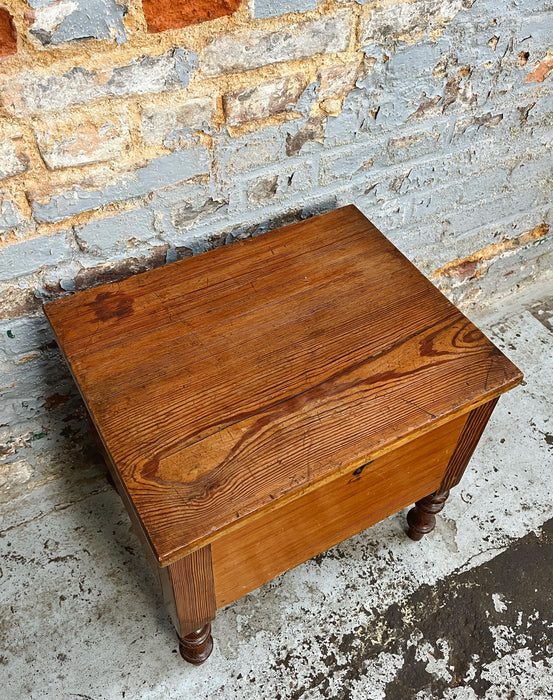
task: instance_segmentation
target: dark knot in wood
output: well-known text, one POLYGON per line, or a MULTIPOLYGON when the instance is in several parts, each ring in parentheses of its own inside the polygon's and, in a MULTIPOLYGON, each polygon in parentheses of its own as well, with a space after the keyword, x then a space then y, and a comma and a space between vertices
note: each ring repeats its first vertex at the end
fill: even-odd
POLYGON ((423 536, 431 532, 435 527, 436 520, 435 516, 442 510, 449 495, 449 491, 445 491, 440 493, 434 493, 416 502, 415 506, 409 512, 407 516, 407 520, 409 527, 407 533, 410 538, 416 541, 420 540, 423 536))

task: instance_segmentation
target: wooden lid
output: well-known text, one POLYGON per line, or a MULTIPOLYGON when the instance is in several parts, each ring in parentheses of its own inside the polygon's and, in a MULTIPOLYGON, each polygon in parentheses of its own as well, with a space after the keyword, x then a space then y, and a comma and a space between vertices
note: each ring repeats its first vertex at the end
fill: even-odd
POLYGON ((282 499, 291 499, 462 413, 508 390, 523 378, 519 370, 421 274, 356 208, 351 206, 111 284, 104 285, 45 305, 45 310, 104 443, 124 483, 160 564, 164 565, 205 544, 245 517, 253 518, 282 499))

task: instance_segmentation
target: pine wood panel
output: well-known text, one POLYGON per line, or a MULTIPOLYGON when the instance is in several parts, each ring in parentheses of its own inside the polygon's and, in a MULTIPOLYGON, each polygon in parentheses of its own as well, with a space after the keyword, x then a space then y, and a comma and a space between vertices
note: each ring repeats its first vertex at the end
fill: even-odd
POLYGON ((208 545, 159 570, 165 603, 167 607, 179 637, 184 637, 190 633, 196 631, 214 619, 216 610, 212 564, 211 549, 208 545))
POLYGON ((440 491, 446 491, 458 484, 465 470, 492 413, 498 401, 497 397, 473 410, 469 415, 453 455, 449 463, 443 480, 440 486, 440 491))
POLYGON ((420 437, 358 469, 356 473, 351 471, 340 478, 212 542, 212 555, 217 609, 222 607, 269 581, 279 574, 322 552, 434 491, 438 486, 466 420, 464 415, 425 435, 420 437))
POLYGON ((274 232, 46 305, 45 309, 106 448, 143 523, 159 562, 165 565, 215 540, 247 518, 254 519, 287 502, 501 394, 521 380, 521 374, 355 207, 347 207, 274 232))

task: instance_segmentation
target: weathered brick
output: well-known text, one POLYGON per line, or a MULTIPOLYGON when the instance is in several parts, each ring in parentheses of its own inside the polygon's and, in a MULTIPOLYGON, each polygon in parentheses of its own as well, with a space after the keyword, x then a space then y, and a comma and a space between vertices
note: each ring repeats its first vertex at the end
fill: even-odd
POLYGON ((293 108, 305 88, 306 82, 305 76, 299 72, 274 82, 260 84, 248 89, 235 91, 224 96, 223 102, 227 123, 231 126, 239 126, 247 122, 285 112, 293 108))
POLYGON ((241 0, 141 0, 149 32, 159 32, 171 29, 176 29, 230 15, 234 13, 240 5, 241 0))
MULTIPOLYGON (((274 162, 285 158, 284 145, 287 133, 284 125, 277 125, 254 131, 245 135, 233 138, 223 131, 214 138, 215 159, 224 178, 230 180, 238 173, 254 169, 267 163, 274 162)), ((294 126, 298 122, 294 121, 286 125, 286 127, 294 126)))
POLYGON ((51 127, 35 132, 40 153, 48 168, 52 170, 105 161, 115 158, 122 153, 129 144, 129 130, 127 116, 122 114, 111 119, 98 123, 88 121, 82 122, 62 122, 56 121, 51 127))
POLYGON ((461 10, 470 7, 475 0, 417 0, 411 3, 403 2, 374 8, 362 21, 360 42, 367 44, 373 42, 385 43, 390 40, 397 41, 410 41, 426 32, 435 32, 441 30, 450 23, 461 10))
POLYGON ((190 99, 181 105, 168 107, 148 107, 143 110, 141 116, 141 131, 144 141, 148 144, 158 143, 162 142, 175 132, 181 130, 200 129, 205 123, 209 124, 215 111, 215 99, 210 96, 190 99))
POLYGON ((265 201, 275 196, 277 192, 279 179, 279 175, 271 175, 269 176, 262 176, 249 183, 249 186, 246 191, 246 194, 249 201, 255 204, 265 201))
POLYGON ((318 142, 322 143, 324 139, 324 134, 326 123, 326 117, 319 115, 314 117, 309 118, 302 127, 296 134, 289 134, 286 143, 286 152, 287 156, 293 156, 298 154, 306 143, 318 142))
POLYGON ((199 222, 205 218, 218 211, 228 203, 225 201, 215 200, 211 197, 207 197, 206 199, 193 202, 184 203, 180 203, 173 207, 171 211, 171 221, 176 230, 183 230, 191 228, 191 226, 199 222))
POLYGON ((127 211, 98 220, 92 221, 80 228, 75 228, 75 235, 79 248, 85 253, 102 256, 109 259, 122 254, 126 257, 132 255, 135 248, 148 244, 154 243, 157 235, 153 225, 153 213, 150 208, 145 207, 127 211))
POLYGON ((0 7, 0 60, 5 57, 15 54, 17 51, 17 33, 10 14, 7 9, 0 7))
POLYGON ((36 9, 28 15, 29 28, 30 34, 45 46, 52 44, 56 45, 67 42, 84 39, 114 39, 119 43, 124 42, 127 37, 123 22, 123 18, 127 11, 126 6, 113 0, 57 0, 51 1, 31 3, 36 9))
POLYGON ((286 25, 286 32, 281 30, 269 32, 258 30, 243 32, 226 33, 215 38, 203 51, 201 72, 207 76, 214 76, 226 73, 245 71, 272 63, 277 63, 310 57, 317 54, 327 54, 347 50, 352 27, 352 18, 350 13, 337 12, 332 16, 310 21, 286 25))
POLYGON ((199 146, 193 148, 180 150, 153 160, 143 167, 122 176, 101 190, 92 190, 76 187, 64 192, 54 195, 46 200, 34 199, 31 192, 33 214, 38 223, 49 223, 61 221, 65 218, 112 203, 144 195, 164 187, 190 179, 201 174, 208 174, 210 167, 210 157, 206 148, 199 146))
POLYGON ((360 71, 360 65, 358 60, 337 63, 321 67, 318 72, 317 78, 320 83, 319 96, 322 99, 339 97, 343 96, 353 88, 360 71))
POLYGON ((254 18, 264 18, 278 16, 287 13, 299 13, 314 9, 321 0, 254 0, 254 18))
POLYGON ((169 245, 153 246, 142 255, 113 262, 101 263, 97 266, 84 268, 79 270, 72 281, 72 291, 78 291, 102 284, 119 281, 127 278, 132 275, 146 271, 166 264, 169 245))
POLYGON ((32 273, 44 266, 57 264, 71 255, 71 249, 68 243, 66 233, 62 232, 45 236, 39 236, 0 248, 0 280, 4 281, 13 279, 23 275, 32 273))
POLYGON ((29 158, 25 150, 23 139, 19 136, 14 136, 0 140, 0 180, 23 173, 29 169, 29 158))
POLYGON ((191 73, 197 68, 197 53, 182 49, 172 49, 162 55, 154 57, 140 57, 123 66, 96 72, 77 66, 61 75, 50 74, 45 76, 30 72, 25 72, 4 82, 0 94, 3 106, 17 116, 23 116, 43 110, 61 110, 71 105, 80 104, 101 98, 156 93, 183 88, 188 85, 191 73))
POLYGON ((0 320, 16 318, 30 314, 37 310, 41 305, 41 301, 35 295, 34 289, 21 289, 17 287, 11 286, 0 292, 0 320))

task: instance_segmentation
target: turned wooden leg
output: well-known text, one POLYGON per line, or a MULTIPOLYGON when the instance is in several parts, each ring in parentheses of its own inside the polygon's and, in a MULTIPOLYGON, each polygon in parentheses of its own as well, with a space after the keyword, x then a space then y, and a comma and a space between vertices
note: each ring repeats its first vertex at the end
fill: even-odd
POLYGON ((213 649, 213 641, 211 633, 211 621, 215 618, 216 606, 211 558, 211 546, 207 546, 190 554, 160 570, 160 575, 165 601, 177 632, 180 653, 183 659, 193 664, 198 665, 206 661, 213 649))
POLYGON ((466 421, 445 471, 444 476, 437 490, 432 494, 418 501, 413 509, 409 511, 407 518, 409 528, 407 533, 410 538, 417 541, 434 529, 436 520, 435 516, 442 510, 449 495, 449 490, 459 483, 489 419, 499 399, 495 398, 471 411, 468 415, 466 421))
POLYGON ((415 506, 408 513, 407 520, 409 527, 407 534, 412 539, 416 541, 420 540, 424 535, 430 533, 435 527, 436 520, 435 515, 442 510, 449 495, 449 490, 441 493, 434 493, 416 502, 415 506))
POLYGON ((213 639, 211 633, 211 624, 209 623, 203 627, 196 631, 183 637, 179 637, 179 648, 182 658, 188 662, 195 665, 199 665, 205 662, 210 655, 213 649, 213 639))

